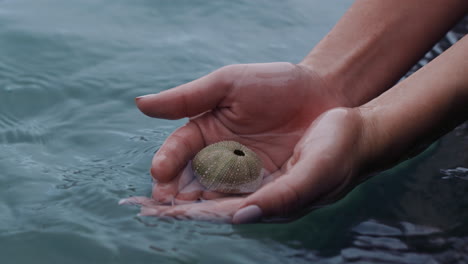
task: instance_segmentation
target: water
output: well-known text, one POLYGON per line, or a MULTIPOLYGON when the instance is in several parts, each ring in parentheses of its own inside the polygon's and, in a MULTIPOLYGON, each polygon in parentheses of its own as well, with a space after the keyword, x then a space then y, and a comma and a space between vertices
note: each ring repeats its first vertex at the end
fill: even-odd
POLYGON ((240 226, 136 216, 138 208, 118 205, 119 199, 136 195, 150 195, 151 185, 148 170, 152 155, 170 133, 185 122, 150 119, 141 114, 134 105, 135 96, 161 91, 201 76, 223 65, 235 63, 286 61, 298 62, 323 36, 350 5, 351 1, 330 2, 297 0, 285 1, 164 1, 83 0, 77 1, 42 0, 2 0, 0 4, 0 251, 2 263, 239 263, 351 263, 375 262, 402 263, 468 263, 468 185, 466 169, 468 165, 468 129, 464 126, 446 136, 420 156, 368 181, 335 205, 318 210, 297 221, 286 224, 264 224, 240 226))

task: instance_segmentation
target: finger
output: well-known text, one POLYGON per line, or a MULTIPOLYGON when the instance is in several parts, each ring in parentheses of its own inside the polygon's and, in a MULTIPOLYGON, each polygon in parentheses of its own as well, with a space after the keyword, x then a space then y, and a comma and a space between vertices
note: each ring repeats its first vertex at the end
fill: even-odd
POLYGON ((143 206, 139 215, 146 216, 169 217, 184 220, 190 220, 213 221, 230 223, 232 219, 232 216, 242 200, 242 198, 226 198, 224 199, 214 200, 196 203, 177 205, 173 206, 155 205, 143 206))
POLYGON ((204 189, 204 188, 197 180, 193 179, 192 181, 178 192, 175 198, 175 204, 179 204, 192 203, 198 200, 201 196, 204 189))
POLYGON ((124 198, 126 199, 122 199, 117 203, 120 205, 134 205, 149 206, 153 206, 157 205, 157 202, 152 199, 147 197, 135 196, 134 197, 124 198))
POLYGON ((237 211, 233 218, 233 224, 239 224, 252 223, 271 216, 280 217, 287 216, 290 212, 294 212, 299 206, 300 197, 296 186, 290 184, 286 179, 292 177, 284 174, 282 177, 266 185, 245 199, 245 200, 241 206, 241 209, 237 211))
POLYGON ((224 67, 201 78, 174 88, 162 92, 157 94, 152 94, 136 98, 136 102, 139 109, 146 115, 159 118, 172 119, 179 119, 185 117, 192 117, 215 108, 222 100, 226 95, 235 77, 239 71, 238 65, 224 67))
MULTIPOLYGON (((217 199, 229 196, 228 194, 221 193, 208 190, 202 185, 200 183, 195 177, 191 169, 185 173, 189 176, 183 177, 187 180, 179 180, 179 190, 176 195, 174 200, 175 204, 180 204, 191 203, 201 199, 204 200, 210 200, 217 199)), ((192 166, 187 166, 188 167, 192 166)))
POLYGON ((195 202, 199 200, 210 200, 217 199, 225 197, 230 196, 229 194, 220 193, 207 190, 195 179, 194 179, 184 187, 180 190, 182 185, 175 182, 179 182, 179 176, 175 181, 170 183, 164 184, 159 183, 154 185, 153 190, 152 198, 160 204, 182 204, 191 203, 195 202))
POLYGON ((305 135, 297 145, 293 155, 283 167, 285 174, 276 179, 248 197, 234 217, 233 222, 240 223, 256 220, 254 218, 250 219, 246 216, 239 218, 238 213, 242 215, 242 208, 250 206, 257 206, 263 217, 287 217, 299 213, 309 205, 320 206, 335 201, 348 191, 351 186, 353 162, 352 156, 342 154, 356 150, 356 139, 359 135, 359 123, 349 111, 342 109, 336 109, 328 112, 312 125, 305 135), (343 131, 343 128, 349 128, 349 131, 343 131))
POLYGON ((254 222, 263 219, 279 221, 291 218, 302 212, 301 210, 312 201, 334 188, 336 182, 327 180, 328 170, 327 166, 321 164, 327 164, 327 162, 317 158, 312 162, 306 162, 314 159, 306 158, 295 164, 293 169, 264 186, 253 194, 247 197, 240 207, 241 208, 234 216, 233 223, 237 224, 254 222), (241 209, 248 208, 245 210, 241 209))
POLYGON ((199 128, 194 122, 190 121, 186 125, 181 127, 175 131, 168 137, 154 157, 152 161, 151 171, 150 171, 153 178, 160 182, 166 183, 174 179, 184 169, 192 169, 188 167, 188 162, 206 145, 202 134, 199 128))
POLYGON ((231 196, 233 195, 218 192, 210 191, 204 191, 202 194, 202 199, 205 200, 210 200, 219 199, 225 197, 231 196))
MULTIPOLYGON (((174 178, 170 181, 166 183, 156 181, 153 186, 152 197, 155 200, 160 203, 168 204, 172 204, 176 201, 176 197, 179 193, 179 192, 185 188, 193 182, 195 178, 191 166, 191 162, 188 162, 183 170, 174 178)), ((196 201, 196 198, 192 199, 196 201)))
POLYGON ((178 192, 178 185, 174 182, 171 182, 167 183, 156 183, 153 185, 152 196, 151 194, 152 199, 153 199, 159 203, 164 204, 173 204, 176 196, 178 192))

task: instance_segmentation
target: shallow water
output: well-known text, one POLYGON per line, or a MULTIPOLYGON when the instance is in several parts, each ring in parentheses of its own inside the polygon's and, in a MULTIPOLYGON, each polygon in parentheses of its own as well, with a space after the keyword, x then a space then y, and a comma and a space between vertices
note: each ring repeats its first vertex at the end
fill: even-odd
POLYGON ((352 263, 375 262, 398 263, 468 263, 468 171, 468 128, 462 127, 446 136, 421 155, 369 180, 335 205, 315 211, 300 220, 286 224, 263 224, 239 226, 136 216, 138 208, 118 205, 119 199, 131 196, 151 195, 151 184, 148 170, 152 155, 168 135, 186 120, 173 121, 157 120, 143 116, 134 105, 135 96, 161 91, 201 76, 223 65, 235 63, 286 61, 298 62, 346 10, 351 1, 334 2, 297 0, 285 1, 136 1, 85 0, 75 1, 44 0, 0 0, 0 250, 2 263, 199 263, 352 263))

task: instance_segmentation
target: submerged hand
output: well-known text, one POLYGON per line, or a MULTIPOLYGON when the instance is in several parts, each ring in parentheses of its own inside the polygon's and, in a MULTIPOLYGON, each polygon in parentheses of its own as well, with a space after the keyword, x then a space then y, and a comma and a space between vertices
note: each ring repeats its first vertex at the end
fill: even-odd
POLYGON ((154 200, 160 203, 194 201, 200 198, 204 199, 217 198, 218 194, 201 190, 190 177, 184 177, 184 168, 197 152, 207 145, 223 140, 232 140, 240 142, 255 151, 263 161, 264 167, 269 172, 278 171, 291 156, 297 143, 313 120, 324 111, 333 107, 344 105, 343 99, 326 87, 319 77, 309 68, 288 63, 270 63, 266 64, 252 64, 227 66, 197 80, 160 93, 137 98, 137 104, 140 110, 149 116, 168 119, 178 119, 190 116, 190 121, 170 135, 152 160, 151 174, 156 181, 152 195, 154 200))
POLYGON ((213 220, 236 223, 245 223, 274 218, 293 217, 306 212, 313 206, 318 206, 330 203, 338 199, 357 183, 358 167, 362 162, 367 151, 367 147, 363 138, 363 122, 358 111, 354 109, 337 108, 326 112, 314 122, 295 146, 293 153, 275 174, 275 179, 263 186, 254 193, 246 197, 226 197, 203 202, 171 206, 159 204, 152 199, 144 198, 130 198, 127 203, 137 203, 142 205, 141 215, 169 216, 182 219, 213 220))

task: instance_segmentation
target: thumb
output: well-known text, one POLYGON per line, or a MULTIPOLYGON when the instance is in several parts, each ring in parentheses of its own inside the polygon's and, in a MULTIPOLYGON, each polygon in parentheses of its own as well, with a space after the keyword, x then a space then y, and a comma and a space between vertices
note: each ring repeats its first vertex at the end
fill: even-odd
POLYGON ((274 181, 266 185, 256 192, 247 197, 239 209, 234 215, 232 220, 233 224, 253 223, 265 218, 273 217, 285 217, 300 209, 302 200, 299 191, 295 185, 291 185, 288 181, 288 175, 284 175, 274 181))
POLYGON ((333 173, 330 169, 330 163, 325 155, 314 159, 306 158, 294 164, 293 168, 247 197, 233 216, 232 222, 235 224, 249 223, 256 222, 262 219, 270 219, 274 221, 283 221, 298 217, 304 213, 306 208, 311 208, 310 205, 314 202, 319 207, 323 204, 322 199, 335 196, 335 192, 339 192, 343 189, 338 187, 344 183, 339 181, 340 178, 330 177, 333 173))
POLYGON ((192 117, 212 109, 218 106, 226 95, 239 70, 239 65, 226 66, 196 80, 162 92, 157 94, 152 94, 139 97, 136 98, 136 104, 141 111, 148 116, 167 119, 178 119, 186 117, 192 117))

